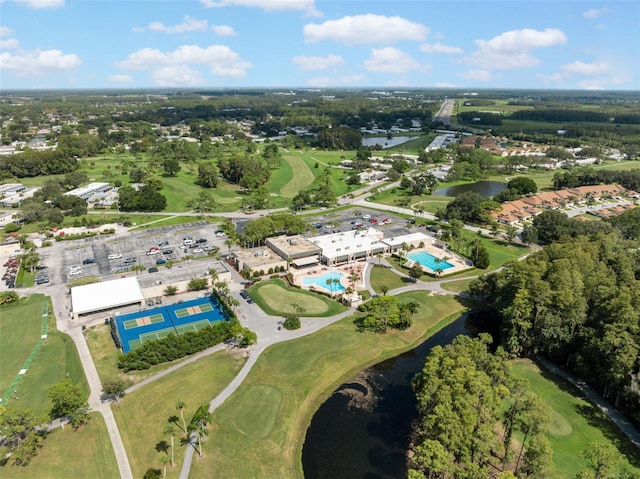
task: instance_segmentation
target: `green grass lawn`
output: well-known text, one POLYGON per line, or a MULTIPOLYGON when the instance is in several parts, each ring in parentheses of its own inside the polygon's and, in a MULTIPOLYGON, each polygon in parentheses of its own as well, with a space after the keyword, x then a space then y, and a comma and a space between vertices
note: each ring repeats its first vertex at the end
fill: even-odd
POLYGON ((106 426, 101 415, 93 412, 87 425, 76 431, 69 427, 52 431, 42 443, 43 447, 39 450, 37 455, 27 467, 6 466, 1 469, 0 475, 6 479, 59 479, 114 478, 119 477, 119 471, 106 426))
MULTIPOLYGON (((49 315, 47 336, 42 347, 32 361, 30 366, 17 385, 17 393, 11 395, 7 403, 7 407, 33 410, 36 414, 46 413, 50 406, 47 396, 50 387, 63 379, 68 378, 83 389, 88 397, 88 385, 74 343, 70 337, 56 330, 54 317, 49 315)), ((38 293, 16 304, 4 306, 0 309, 0 360, 2 371, 0 378, 1 394, 5 394, 18 373, 29 357, 41 336, 41 318, 43 303, 51 310, 49 298, 38 293)))
POLYGON ((467 280, 462 280, 448 283, 444 283, 441 285, 444 290, 455 292, 464 292, 468 290, 469 284, 474 280, 469 279, 467 280))
POLYGON ((430 297, 421 292, 400 295, 402 300, 415 300, 422 306, 414 318, 414 324, 407 332, 391 331, 385 334, 359 333, 353 323, 354 317, 346 318, 310 336, 272 346, 262 354, 247 378, 234 394, 214 412, 212 429, 205 445, 205 456, 193 462, 189 478, 202 479, 211 477, 212 471, 224 471, 225 478, 302 478, 301 452, 306 430, 314 413, 338 385, 364 368, 413 348, 446 322, 445 318, 453 319, 458 316, 463 307, 451 297, 430 297))
MULTIPOLYGON (((382 294, 381 288, 383 285, 388 287, 391 290, 412 284, 409 278, 400 276, 392 270, 385 267, 372 267, 370 275, 370 283, 375 292, 379 294, 382 294)), ((393 258, 387 258, 388 261, 393 258)))
POLYGON ((296 304, 305 309, 301 316, 332 316, 340 313, 346 310, 346 307, 337 302, 318 294, 304 290, 286 286, 285 282, 279 279, 262 281, 250 288, 248 293, 255 301, 262 310, 271 315, 280 316, 290 313, 296 313, 292 304, 296 304))
MULTIPOLYGON (((160 454, 155 448, 158 443, 163 440, 170 444, 170 437, 163 434, 163 427, 168 424, 168 418, 175 415, 179 417, 181 413, 174 407, 178 401, 184 401, 186 405, 184 416, 187 424, 195 411, 201 404, 208 403, 224 389, 240 370, 245 360, 240 354, 231 354, 225 350, 207 356, 144 387, 125 396, 113 409, 135 478, 141 478, 149 467, 161 469, 159 461, 160 454)), ((173 469, 168 467, 167 477, 177 479, 185 450, 179 441, 184 435, 177 426, 174 436, 175 452, 175 465, 173 469)), ((212 433, 210 439, 202 444, 206 454, 211 454, 216 446, 217 438, 212 433)))
POLYGON ((84 335, 100 378, 102 382, 107 380, 120 379, 124 381, 127 386, 133 385, 187 359, 188 357, 178 359, 171 362, 167 362, 155 365, 146 370, 124 372, 116 367, 118 359, 122 353, 115 345, 110 333, 110 327, 102 324, 84 330, 84 335))
POLYGON ((533 391, 543 399, 551 409, 552 419, 548 431, 553 451, 553 458, 556 469, 566 479, 572 478, 587 465, 581 455, 591 441, 613 443, 625 457, 622 466, 640 474, 640 457, 637 450, 604 414, 598 408, 582 398, 579 392, 571 385, 544 370, 539 369, 537 365, 529 361, 523 360, 512 363, 513 371, 516 375, 527 379, 533 391))

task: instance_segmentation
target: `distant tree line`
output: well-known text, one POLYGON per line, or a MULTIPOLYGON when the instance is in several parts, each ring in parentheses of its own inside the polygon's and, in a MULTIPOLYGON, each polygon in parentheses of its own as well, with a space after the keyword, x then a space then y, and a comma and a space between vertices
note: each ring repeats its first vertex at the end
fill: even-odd
POLYGON ((584 109, 564 109, 542 108, 536 108, 534 109, 526 109, 514 111, 509 118, 513 120, 531 121, 552 122, 600 122, 605 123, 610 122, 610 114, 584 109))
POLYGON ((50 150, 38 151, 29 149, 25 149, 22 153, 14 155, 3 155, 0 159, 0 179, 5 179, 13 177, 19 178, 63 174, 75 171, 79 168, 79 162, 73 157, 60 150, 50 150))
POLYGON ((465 112, 461 112, 457 114, 457 118, 462 122, 467 124, 476 125, 491 126, 502 125, 502 115, 494 113, 477 111, 469 111, 465 112))
POLYGON ((590 167, 576 167, 569 170, 558 172, 554 174, 553 183, 555 189, 565 189, 580 186, 617 183, 627 189, 634 191, 640 191, 640 168, 629 170, 615 170, 601 169, 597 170, 590 167))

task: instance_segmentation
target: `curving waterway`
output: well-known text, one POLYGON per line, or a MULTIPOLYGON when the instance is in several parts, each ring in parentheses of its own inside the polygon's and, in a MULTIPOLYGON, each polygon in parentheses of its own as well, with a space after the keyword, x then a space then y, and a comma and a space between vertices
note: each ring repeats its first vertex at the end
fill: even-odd
POLYGON ((305 479, 396 479, 407 475, 405 460, 411 423, 417 416, 415 396, 411 387, 411 380, 421 369, 428 354, 434 346, 448 344, 458 335, 467 333, 465 326, 465 316, 461 316, 416 348, 364 370, 354 378, 341 385, 319 409, 314 416, 307 432, 302 454, 302 460, 305 479))

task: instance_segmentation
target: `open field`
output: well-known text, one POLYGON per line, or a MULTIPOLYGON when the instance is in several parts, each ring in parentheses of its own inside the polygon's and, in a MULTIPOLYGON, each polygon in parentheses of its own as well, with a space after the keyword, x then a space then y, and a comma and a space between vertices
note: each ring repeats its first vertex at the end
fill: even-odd
MULTIPOLYGON (((579 392, 571 385, 526 360, 513 362, 513 371, 516 375, 527 379, 533 391, 543 399, 551 409, 551 422, 547 432, 553 449, 553 458, 556 469, 564 478, 572 478, 587 465, 581 454, 591 442, 600 442, 611 443, 626 457, 623 466, 640 474, 640 456, 635 448, 608 418, 598 408, 582 398, 579 392)), ((614 477, 622 477, 620 470, 614 477)))
POLYGON ((310 336, 275 345, 264 352, 244 382, 233 395, 214 412, 209 439, 205 445, 205 456, 194 462, 189 478, 209 478, 213 470, 225 471, 226 479, 246 478, 302 477, 301 454, 305 433, 314 413, 338 385, 364 368, 412 348, 450 320, 458 317, 463 307, 451 297, 430 297, 421 292, 401 295, 401 300, 416 301, 422 306, 415 317, 413 326, 407 332, 391 331, 385 334, 359 333, 353 323, 354 316, 346 318, 310 336), (237 460, 250 454, 251 460, 237 460))
MULTIPOLYGON (((155 449, 158 442, 165 441, 170 445, 171 441, 170 435, 164 435, 163 430, 171 416, 181 416, 175 406, 178 401, 185 401, 184 417, 187 424, 199 405, 207 403, 220 393, 236 375, 244 363, 244 358, 238 352, 220 351, 188 365, 146 386, 127 395, 112 407, 132 468, 134 478, 141 478, 149 467, 161 469, 158 459, 161 454, 155 449)), ((185 435, 181 430, 182 422, 179 418, 174 431, 175 456, 175 468, 168 467, 168 478, 177 478, 185 452, 180 440, 185 435)), ((218 438, 212 433, 209 440, 202 443, 205 454, 211 454, 218 438)))
POLYGON ((278 279, 262 281, 250 288, 248 292, 262 310, 271 315, 279 316, 296 312, 290 304, 297 304, 305 310, 300 316, 332 316, 340 313, 346 310, 344 306, 337 302, 318 294, 300 289, 287 287, 283 281, 278 279))
MULTIPOLYGON (((12 393, 7 403, 7 407, 33 410, 36 414, 46 413, 50 406, 47 394, 50 387, 61 380, 69 378, 89 395, 88 385, 74 344, 71 338, 55 329, 55 319, 49 314, 47 337, 17 386, 17 392, 12 393)), ((0 377, 1 395, 5 393, 29 357, 40 338, 42 329, 41 315, 44 301, 51 310, 49 298, 40 294, 32 296, 25 301, 0 308, 0 364, 2 364, 2 373, 0 377)))
POLYGON ((43 447, 39 450, 37 455, 27 467, 6 466, 2 468, 1 476, 5 479, 58 479, 114 478, 119 477, 119 472, 115 457, 105 423, 101 415, 97 413, 90 413, 90 419, 86 425, 76 431, 69 427, 52 431, 42 443, 43 447))

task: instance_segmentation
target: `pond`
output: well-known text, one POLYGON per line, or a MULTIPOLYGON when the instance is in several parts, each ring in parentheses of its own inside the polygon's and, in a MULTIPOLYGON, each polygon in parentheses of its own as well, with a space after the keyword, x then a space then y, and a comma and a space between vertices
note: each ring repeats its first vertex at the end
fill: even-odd
POLYGON ((386 137, 368 137, 362 139, 362 146, 371 147, 369 146, 379 145, 383 147, 383 149, 390 148, 399 145, 415 138, 415 136, 395 136, 390 139, 386 137))
POLYGON ((434 335, 415 349, 366 369, 349 381, 341 385, 319 409, 314 416, 307 432, 302 454, 302 460, 305 479, 356 479, 393 479, 408 476, 405 461, 411 422, 417 418, 416 401, 410 382, 423 366, 425 358, 434 346, 449 344, 457 335, 466 334, 464 315, 434 335))
POLYGON ((467 192, 475 192, 487 197, 492 197, 507 189, 507 183, 495 181, 479 181, 474 183, 464 184, 452 186, 435 190, 432 194, 436 196, 449 196, 454 197, 467 192))

